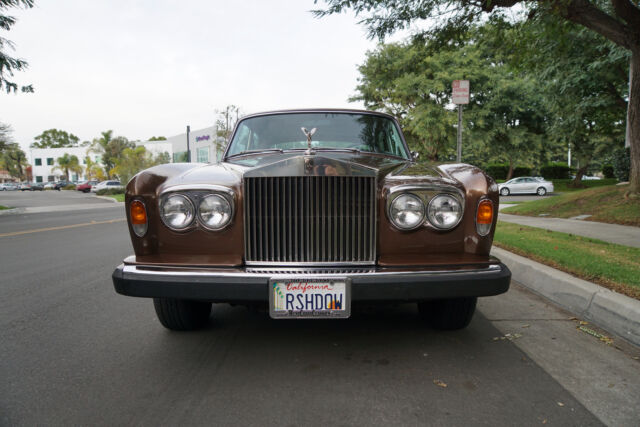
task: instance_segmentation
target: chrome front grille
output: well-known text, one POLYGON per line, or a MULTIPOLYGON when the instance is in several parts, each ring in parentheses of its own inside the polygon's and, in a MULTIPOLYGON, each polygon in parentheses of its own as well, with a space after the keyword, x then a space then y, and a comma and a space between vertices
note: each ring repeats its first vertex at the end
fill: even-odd
POLYGON ((245 259, 248 264, 374 264, 376 254, 376 193, 374 177, 314 176, 294 177, 248 177, 244 179, 244 205, 245 259))

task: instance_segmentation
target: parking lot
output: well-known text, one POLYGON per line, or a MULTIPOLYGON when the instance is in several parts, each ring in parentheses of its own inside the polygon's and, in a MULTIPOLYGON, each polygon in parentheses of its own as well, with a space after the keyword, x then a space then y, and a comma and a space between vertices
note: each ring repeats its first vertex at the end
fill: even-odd
POLYGON ((479 309, 468 329, 454 332, 433 331, 420 323, 415 305, 357 307, 350 320, 272 321, 266 313, 218 304, 207 328, 198 332, 172 333, 162 328, 156 320, 151 301, 120 296, 114 292, 110 276, 115 266, 132 252, 122 205, 79 192, 0 193, 0 205, 24 208, 56 208, 48 212, 0 214, 0 258, 3 272, 0 294, 0 425, 113 425, 117 424, 366 425, 484 424, 489 425, 637 425, 637 409, 640 405, 639 351, 615 336, 611 345, 577 329, 580 320, 513 283, 509 293, 479 300, 479 309))

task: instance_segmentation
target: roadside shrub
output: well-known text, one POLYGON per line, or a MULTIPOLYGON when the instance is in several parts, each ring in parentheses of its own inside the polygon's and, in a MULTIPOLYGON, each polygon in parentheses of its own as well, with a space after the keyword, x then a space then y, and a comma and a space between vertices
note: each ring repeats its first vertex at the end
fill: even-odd
POLYGON ((615 177, 613 165, 609 164, 605 164, 602 168, 602 172, 604 176, 604 178, 613 178, 615 177))
POLYGON ((485 171, 487 175, 491 176, 495 180, 505 180, 508 173, 509 168, 507 164, 490 164, 485 167, 485 171))
POLYGON ((615 177, 620 181, 629 181, 630 165, 630 148, 619 148, 615 150, 614 149, 612 158, 614 173, 615 177))
MULTIPOLYGON (((508 174, 509 168, 509 164, 503 163, 505 164, 490 164, 485 167, 485 172, 495 180, 506 180, 508 174)), ((524 166, 514 166, 512 178, 522 176, 530 176, 532 168, 524 166)))
POLYGON ((96 194, 99 195, 109 195, 120 194, 124 194, 124 189, 100 189, 102 190, 98 190, 96 194))
POLYGON ((61 188, 64 190, 74 190, 76 189, 76 185, 73 184, 69 184, 61 188))
POLYGON ((572 171, 572 168, 563 163, 550 163, 540 168, 540 174, 546 179, 570 179, 570 175, 572 171))

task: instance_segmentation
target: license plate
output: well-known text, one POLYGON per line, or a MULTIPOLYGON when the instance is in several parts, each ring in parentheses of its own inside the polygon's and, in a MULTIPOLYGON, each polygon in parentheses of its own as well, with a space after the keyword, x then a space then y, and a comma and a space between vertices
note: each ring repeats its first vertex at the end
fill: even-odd
POLYGON ((319 279, 275 278, 270 280, 269 287, 269 293, 270 316, 274 318, 346 318, 350 316, 350 286, 349 279, 345 278, 319 279))

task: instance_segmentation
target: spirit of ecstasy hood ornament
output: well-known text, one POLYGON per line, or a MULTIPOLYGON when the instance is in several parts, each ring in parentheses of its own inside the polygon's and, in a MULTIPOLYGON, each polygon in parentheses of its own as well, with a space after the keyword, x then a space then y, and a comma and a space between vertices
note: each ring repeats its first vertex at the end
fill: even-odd
POLYGON ((317 130, 317 128, 313 128, 310 132, 304 127, 300 128, 307 138, 308 148, 306 152, 304 153, 308 155, 313 154, 311 145, 312 137, 317 130))

